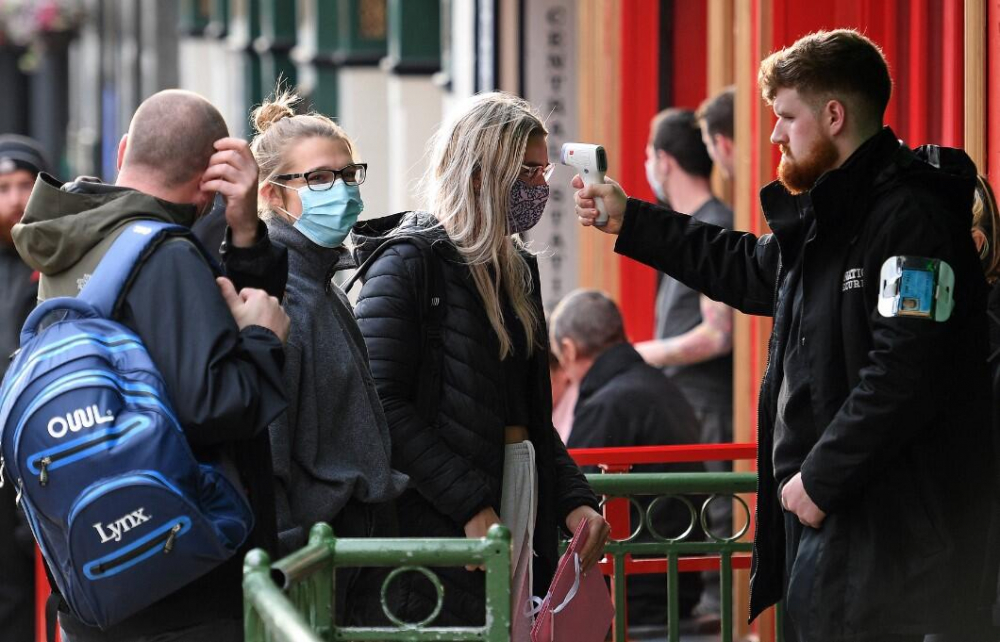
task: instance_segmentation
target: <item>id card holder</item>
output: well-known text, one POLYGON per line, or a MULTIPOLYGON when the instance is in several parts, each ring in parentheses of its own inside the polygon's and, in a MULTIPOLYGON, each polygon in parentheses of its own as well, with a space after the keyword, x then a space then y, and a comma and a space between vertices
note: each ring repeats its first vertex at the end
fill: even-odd
POLYGON ((953 296, 955 279, 953 270, 946 262, 932 258, 908 256, 895 256, 886 260, 881 267, 878 309, 880 314, 885 317, 915 317, 941 322, 947 321, 954 308, 953 296))

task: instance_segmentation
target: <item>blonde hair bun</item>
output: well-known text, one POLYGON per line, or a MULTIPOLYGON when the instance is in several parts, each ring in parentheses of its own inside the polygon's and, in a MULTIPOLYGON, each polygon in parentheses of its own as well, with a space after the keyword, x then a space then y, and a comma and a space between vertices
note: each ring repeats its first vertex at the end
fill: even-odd
POLYGON ((259 133, 263 133, 282 119, 294 117, 296 113, 294 107, 300 100, 298 96, 286 90, 276 94, 273 98, 266 100, 252 112, 251 119, 255 129, 259 133))

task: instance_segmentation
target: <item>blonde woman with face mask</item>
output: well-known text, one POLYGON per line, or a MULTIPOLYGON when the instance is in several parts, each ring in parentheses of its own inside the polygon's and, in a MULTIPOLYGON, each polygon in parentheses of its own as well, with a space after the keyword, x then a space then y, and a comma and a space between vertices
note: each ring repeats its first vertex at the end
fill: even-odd
MULTIPOLYGON (((344 130, 321 113, 295 114, 296 95, 284 93, 258 107, 252 119, 258 132, 250 146, 260 168, 258 204, 270 238, 288 248, 288 279, 284 306, 293 323, 286 348, 283 377, 290 408, 269 427, 274 470, 277 522, 282 557, 306 544, 310 528, 319 521, 330 523, 338 537, 388 537, 396 535, 393 501, 406 486, 405 476, 391 468, 389 431, 371 375, 364 344, 345 293, 331 280, 337 271, 354 266, 343 243, 363 207, 361 191, 368 165, 358 162, 353 143, 344 130)), ((337 569, 336 614, 339 623, 380 625, 379 573, 356 569, 337 569)))
MULTIPOLYGON (((358 259, 364 261, 363 285, 355 311, 368 348, 373 371, 392 434, 394 466, 411 477, 410 487, 398 502, 401 534, 414 537, 482 537, 494 522, 509 526, 513 539, 512 640, 527 640, 531 623, 530 596, 544 596, 558 561, 557 542, 560 531, 588 523, 591 544, 581 558, 585 569, 597 563, 609 532, 595 497, 552 427, 547 341, 536 261, 518 237, 539 221, 547 201, 549 164, 545 129, 535 110, 524 100, 501 92, 475 96, 435 135, 429 171, 423 182, 428 212, 413 212, 366 222, 355 229, 358 259), (431 304, 425 293, 431 274, 441 274, 443 307, 440 342, 424 336, 424 324, 431 304), (434 391, 418 386, 424 359, 440 363, 440 383, 434 391), (421 252, 414 236, 431 246, 430 258, 421 252), (433 417, 420 412, 434 407, 433 417)), ((445 592, 442 614, 433 622, 441 626, 482 624, 484 611, 484 576, 473 570, 440 570, 445 592)), ((399 616, 412 621, 427 617, 437 601, 432 586, 421 578, 405 576, 395 582, 391 604, 399 616)))

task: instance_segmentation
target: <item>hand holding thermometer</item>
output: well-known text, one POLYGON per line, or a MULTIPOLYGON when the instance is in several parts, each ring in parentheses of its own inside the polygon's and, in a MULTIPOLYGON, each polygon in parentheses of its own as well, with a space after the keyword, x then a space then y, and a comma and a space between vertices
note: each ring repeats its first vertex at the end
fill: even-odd
MULTIPOLYGON (((607 158, 604 148, 599 145, 580 143, 564 143, 561 149, 560 160, 561 164, 576 168, 585 185, 600 184, 605 183, 605 174, 607 170, 607 158)), ((603 198, 595 197, 595 203, 599 213, 594 223, 597 227, 602 227, 608 223, 608 216, 603 198)))

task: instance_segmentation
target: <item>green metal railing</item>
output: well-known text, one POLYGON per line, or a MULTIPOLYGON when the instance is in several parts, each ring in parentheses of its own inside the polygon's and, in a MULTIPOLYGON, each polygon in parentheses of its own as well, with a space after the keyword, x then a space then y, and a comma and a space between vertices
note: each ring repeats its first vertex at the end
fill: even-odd
MULTIPOLYGON (((328 525, 318 523, 312 530, 308 546, 271 565, 265 552, 255 549, 245 559, 244 576, 245 630, 247 642, 315 642, 321 640, 415 640, 508 640, 510 624, 510 534, 504 526, 494 526, 482 540, 450 539, 336 539, 328 525), (409 623, 398 620, 385 603, 387 587, 401 572, 421 572, 438 588, 438 610, 444 597, 440 581, 427 567, 463 566, 469 564, 486 564, 486 626, 461 629, 426 626, 437 616, 437 610, 423 622, 409 623), (395 627, 364 628, 335 626, 333 616, 335 568, 363 566, 396 567, 382 583, 382 609, 395 627)), ((635 473, 587 475, 596 493, 605 497, 604 509, 617 539, 608 542, 602 569, 611 577, 615 614, 614 641, 626 641, 626 574, 655 572, 666 575, 668 636, 671 642, 680 641, 679 573, 693 569, 694 557, 710 556, 719 558, 721 598, 721 642, 733 641, 733 581, 734 555, 744 569, 753 544, 742 539, 751 527, 750 509, 739 494, 756 492, 756 478, 754 473, 635 473), (740 528, 731 535, 717 535, 711 530, 705 509, 714 501, 733 501, 746 512, 740 528), (679 501, 691 518, 683 533, 658 533, 652 519, 666 502, 679 501), (629 506, 637 508, 639 523, 632 529, 629 506), (707 533, 707 541, 694 541, 700 531, 707 533), (651 499, 646 507, 639 504, 638 497, 651 499), (690 498, 708 496, 698 505, 690 498)), ((781 615, 778 611, 777 642, 781 642, 781 615)))
POLYGON ((756 492, 756 473, 631 473, 626 474, 594 474, 586 476, 595 492, 605 497, 605 514, 618 536, 607 544, 605 566, 609 564, 613 599, 615 606, 614 641, 623 642, 627 639, 626 612, 626 576, 638 572, 645 565, 648 572, 658 572, 661 565, 653 557, 665 559, 666 567, 668 636, 671 642, 680 641, 679 577, 684 558, 710 556, 719 557, 721 609, 721 642, 733 642, 733 554, 750 554, 753 542, 741 540, 751 527, 750 507, 738 494, 756 492), (730 501, 744 509, 742 526, 730 535, 720 535, 711 530, 706 511, 714 501, 730 501), (653 517, 668 501, 679 501, 691 516, 688 526, 682 533, 659 533, 653 525, 653 517), (639 524, 633 527, 630 521, 630 505, 639 514, 639 524), (706 536, 705 541, 694 541, 699 525, 706 536), (708 496, 697 507, 691 496, 708 496), (644 508, 639 502, 638 497, 652 499, 644 508), (645 556, 642 560, 632 559, 636 555, 645 556))
POLYGON ((257 549, 247 554, 244 566, 244 629, 246 642, 374 641, 475 640, 498 642, 509 640, 510 618, 510 532, 504 525, 494 525, 483 539, 337 539, 328 525, 320 523, 312 528, 308 546, 271 565, 267 552, 257 549), (396 627, 339 627, 334 623, 335 570, 339 567, 394 567, 382 585, 382 605, 385 615, 396 627), (455 567, 467 565, 485 565, 486 617, 484 627, 451 628, 425 626, 440 612, 444 590, 437 576, 426 567, 455 567), (423 622, 410 623, 399 620, 385 602, 388 585, 399 575, 407 572, 417 572, 425 575, 438 590, 438 603, 433 613, 423 622))

